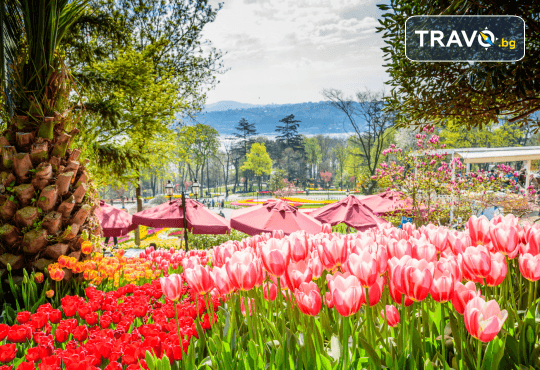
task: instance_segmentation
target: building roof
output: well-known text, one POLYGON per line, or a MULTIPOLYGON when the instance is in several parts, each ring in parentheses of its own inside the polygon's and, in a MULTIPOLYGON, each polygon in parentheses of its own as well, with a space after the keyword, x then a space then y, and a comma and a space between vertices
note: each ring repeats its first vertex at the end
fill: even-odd
MULTIPOLYGON (((503 162, 524 161, 540 159, 540 146, 530 146, 528 147, 512 147, 490 148, 461 148, 438 150, 435 152, 440 153, 446 153, 450 155, 459 157, 463 159, 463 163, 480 163, 503 162)), ((422 155, 421 153, 417 153, 416 156, 422 155)))

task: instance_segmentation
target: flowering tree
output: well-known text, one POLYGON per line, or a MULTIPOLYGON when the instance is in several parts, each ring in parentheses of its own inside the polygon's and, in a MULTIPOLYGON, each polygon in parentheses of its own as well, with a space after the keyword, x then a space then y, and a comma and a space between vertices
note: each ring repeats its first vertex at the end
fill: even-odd
MULTIPOLYGON (((496 174, 479 170, 475 172, 466 173, 465 167, 457 157, 451 158, 445 149, 445 144, 441 144, 437 135, 426 135, 433 132, 433 128, 425 127, 423 132, 417 135, 416 150, 405 151, 392 145, 382 153, 391 161, 381 163, 373 179, 376 179, 390 190, 398 191, 401 195, 402 200, 397 209, 393 212, 394 216, 412 216, 417 225, 429 222, 442 224, 453 223, 460 218, 467 219, 470 215, 496 205, 502 206, 501 199, 516 190, 516 182, 512 176, 515 172, 510 166, 498 165, 496 174)), ((521 195, 522 199, 527 196, 521 195)))
POLYGON ((274 192, 274 196, 277 198, 282 198, 289 197, 295 194, 296 192, 296 188, 293 182, 288 181, 288 179, 284 178, 283 179, 283 185, 281 188, 274 192))
POLYGON ((319 174, 321 179, 327 186, 328 188, 328 183, 329 183, 332 177, 332 173, 330 172, 321 171, 319 174))

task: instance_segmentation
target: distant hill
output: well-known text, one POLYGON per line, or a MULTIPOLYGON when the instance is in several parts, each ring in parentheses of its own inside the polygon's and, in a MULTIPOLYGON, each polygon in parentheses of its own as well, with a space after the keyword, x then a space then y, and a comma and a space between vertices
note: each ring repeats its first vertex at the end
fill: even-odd
POLYGON ((227 135, 235 132, 234 127, 242 117, 251 123, 255 123, 258 133, 269 135, 275 134, 275 129, 281 119, 293 113, 295 118, 301 121, 299 128, 299 132, 306 135, 329 134, 342 134, 348 132, 352 132, 352 128, 347 118, 343 113, 324 102, 313 102, 294 104, 274 105, 253 105, 230 101, 222 101, 217 103, 207 105, 205 109, 196 116, 198 122, 210 125, 218 130, 220 134, 227 135))

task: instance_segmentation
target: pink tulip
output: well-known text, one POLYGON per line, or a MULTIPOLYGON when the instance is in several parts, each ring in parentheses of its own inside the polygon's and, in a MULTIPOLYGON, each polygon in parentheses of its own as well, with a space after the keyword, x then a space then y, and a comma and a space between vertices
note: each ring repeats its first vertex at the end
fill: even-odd
POLYGON ((507 263, 505 257, 502 253, 490 253, 491 261, 491 267, 489 275, 485 278, 487 286, 497 286, 501 284, 505 278, 507 273, 507 263))
POLYGON ((362 287, 359 281, 355 276, 347 274, 341 274, 337 273, 333 278, 329 279, 328 285, 331 293, 334 306, 340 315, 347 317, 357 312, 365 301, 364 289, 362 287))
POLYGON ((295 289, 294 294, 296 301, 301 312, 307 315, 314 316, 318 314, 321 308, 322 301, 320 292, 318 286, 313 282, 305 283, 304 281, 299 288, 295 289))
POLYGON ((429 293, 432 284, 434 267, 432 263, 429 263, 425 260, 410 259, 407 263, 403 270, 401 278, 404 292, 410 299, 416 302, 424 300, 429 293))
POLYGON ((210 272, 208 266, 197 265, 193 268, 186 269, 184 275, 187 282, 190 287, 195 293, 203 295, 211 291, 214 286, 214 283, 210 272))
POLYGON ((468 270, 478 277, 483 278, 489 275, 491 267, 491 260, 489 252, 485 246, 479 245, 480 246, 466 248, 463 254, 461 254, 463 263, 468 270))
POLYGON ((521 253, 523 254, 528 253, 532 255, 539 255, 540 253, 540 230, 535 229, 531 228, 526 244, 522 244, 521 247, 521 253))
POLYGON ((225 267, 220 267, 214 266, 211 272, 211 275, 214 281, 215 285, 218 290, 222 295, 226 295, 233 291, 233 288, 225 267))
POLYGON ((295 235, 290 238, 290 257, 292 261, 296 263, 304 260, 308 257, 309 253, 309 247, 308 242, 307 235, 295 235))
POLYGON ((471 236, 472 245, 483 245, 487 244, 491 241, 489 233, 490 233, 490 225, 489 221, 485 216, 477 217, 473 215, 468 221, 467 225, 469 232, 470 238, 471 236))
POLYGON ((290 263, 285 273, 285 278, 287 286, 293 291, 298 288, 302 283, 306 282, 310 282, 312 279, 312 272, 308 265, 305 261, 301 261, 298 263, 290 263))
POLYGON ((329 271, 332 271, 346 262, 348 254, 347 246, 347 242, 345 240, 339 239, 338 240, 334 239, 332 240, 324 239, 318 247, 318 255, 324 268, 329 271))
POLYGON ((310 269, 312 272, 312 280, 316 280, 321 277, 323 271, 323 267, 321 262, 317 255, 314 258, 310 259, 308 265, 310 269))
POLYGON ((251 290, 261 278, 262 272, 260 266, 261 262, 253 256, 251 248, 249 248, 242 251, 235 252, 231 258, 226 262, 225 266, 233 288, 246 291, 251 290))
POLYGON ((437 250, 434 245, 427 243, 418 242, 412 244, 412 257, 419 260, 423 259, 429 262, 435 262, 437 258, 437 250))
MULTIPOLYGON (((254 308, 255 304, 255 299, 251 298, 252 299, 248 299, 249 316, 253 315, 252 314, 252 309, 254 308)), ((246 311, 243 297, 240 297, 240 306, 241 312, 243 316, 246 316, 246 311)))
POLYGON ((469 281, 464 285, 460 282, 456 282, 454 286, 454 290, 451 301, 454 308, 459 314, 464 314, 465 307, 468 302, 473 298, 481 296, 481 290, 476 291, 476 286, 474 282, 469 281))
POLYGON ((269 301, 273 301, 276 299, 277 295, 277 290, 278 290, 277 286, 273 283, 269 284, 265 283, 263 285, 264 298, 269 301), (269 289, 268 287, 269 285, 269 289))
POLYGON ((443 227, 440 227, 428 232, 428 237, 430 241, 435 247, 438 252, 443 251, 447 246, 449 242, 448 241, 449 234, 447 229, 443 227))
POLYGON ((330 224, 325 224, 327 223, 323 224, 322 225, 321 232, 325 234, 331 234, 332 232, 332 228, 330 224))
POLYGON ((368 289, 369 291, 369 306, 371 307, 376 305, 380 301, 384 287, 384 277, 382 276, 378 276, 376 281, 374 285, 373 285, 368 289))
POLYGON ((462 273, 460 269, 457 261, 455 257, 451 256, 452 257, 443 257, 439 259, 435 265, 435 269, 438 270, 437 269, 441 271, 449 271, 453 277, 454 281, 461 281, 462 279, 462 273))
POLYGON ((501 329, 508 315, 506 310, 501 311, 498 303, 494 300, 487 302, 480 297, 475 297, 470 300, 465 307, 464 316, 465 326, 468 332, 474 337, 483 342, 488 342, 494 339, 501 329))
MULTIPOLYGON (((388 326, 393 327, 397 327, 400 322, 400 318, 399 313, 396 307, 392 305, 386 305, 386 319, 388 326)), ((383 308, 381 311, 381 316, 384 320, 385 318, 385 311, 383 308)))
POLYGON ((378 268, 376 260, 373 257, 366 249, 360 255, 356 254, 351 254, 348 259, 346 263, 347 269, 350 273, 358 278, 363 287, 371 287, 375 283, 378 276, 378 268))
POLYGON ((529 253, 526 253, 519 256, 519 267, 520 271, 525 278, 530 281, 536 281, 540 280, 540 255, 533 255, 529 253))
POLYGON ((330 309, 334 308, 334 305, 331 292, 326 292, 325 295, 325 299, 327 307, 330 309))
POLYGON ((406 255, 412 256, 412 245, 410 241, 402 239, 398 241, 394 239, 391 239, 388 244, 388 254, 389 258, 395 257, 399 259, 406 255))
POLYGON ((271 274, 278 277, 283 275, 286 269, 287 265, 289 261, 289 251, 288 249, 289 243, 278 239, 273 238, 262 244, 261 253, 262 261, 265 269, 271 274))
POLYGON ((283 230, 273 230, 271 236, 272 234, 272 238, 279 239, 283 239, 285 235, 284 234, 283 230))
POLYGON ((401 294, 405 294, 405 290, 403 284, 402 274, 407 263, 411 258, 410 256, 406 255, 399 260, 395 257, 389 260, 388 267, 389 277, 397 291, 401 294))
POLYGON ((184 270, 185 270, 189 268, 193 268, 196 266, 201 264, 200 258, 197 256, 191 256, 193 257, 185 258, 182 261, 182 266, 184 270))
POLYGON ((490 233, 491 241, 495 250, 505 255, 508 255, 511 260, 517 255, 518 251, 518 247, 520 244, 520 240, 517 229, 513 226, 503 223, 498 223, 496 226, 490 229, 490 233))
POLYGON ((172 274, 168 277, 164 277, 160 278, 161 288, 162 286, 163 293, 169 300, 174 301, 178 300, 181 296, 182 292, 182 280, 179 274, 172 274))
POLYGON ((221 245, 214 247, 213 252, 213 266, 222 267, 226 263, 227 259, 229 259, 236 250, 236 248, 234 244, 230 243, 225 243, 221 245))
POLYGON ((454 278, 450 271, 447 270, 443 271, 439 270, 435 270, 433 281, 430 291, 431 295, 435 301, 443 303, 450 301, 454 290, 454 278))
MULTIPOLYGON (((396 304, 402 304, 402 300, 403 294, 396 289, 394 284, 393 279, 389 279, 389 286, 388 284, 390 295, 391 297, 396 304)), ((407 307, 413 304, 414 302, 409 298, 405 296, 405 306, 407 307)), ((371 301, 371 297, 370 295, 370 299, 371 301)))

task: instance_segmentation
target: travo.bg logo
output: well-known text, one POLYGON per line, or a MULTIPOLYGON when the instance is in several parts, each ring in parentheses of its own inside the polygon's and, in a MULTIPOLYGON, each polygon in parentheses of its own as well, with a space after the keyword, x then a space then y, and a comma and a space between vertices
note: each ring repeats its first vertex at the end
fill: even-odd
POLYGON ((416 61, 489 61, 497 62, 506 61, 516 61, 522 59, 525 54, 525 25, 522 18, 515 16, 416 16, 408 18, 405 25, 405 51, 407 58, 416 61))
POLYGON ((499 39, 489 30, 486 29, 481 31, 475 31, 469 36, 466 31, 462 30, 460 35, 457 30, 453 30, 447 40, 446 45, 442 40, 446 37, 442 31, 436 31, 418 30, 414 33, 420 36, 420 47, 423 47, 427 45, 434 46, 436 41, 441 47, 450 47, 452 45, 471 47, 476 40, 482 47, 488 48, 493 46, 496 47, 507 47, 514 50, 516 46, 516 40, 511 40, 499 39), (429 38, 429 44, 424 42, 429 38))

